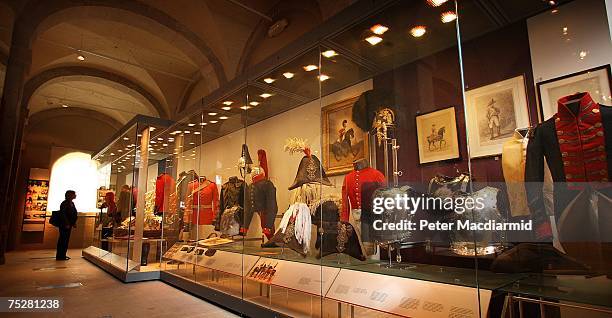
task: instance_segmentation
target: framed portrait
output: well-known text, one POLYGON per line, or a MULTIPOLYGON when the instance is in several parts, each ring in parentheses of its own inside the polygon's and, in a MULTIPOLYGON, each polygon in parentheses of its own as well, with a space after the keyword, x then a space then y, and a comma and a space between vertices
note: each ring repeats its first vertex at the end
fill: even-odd
POLYGON ((606 105, 611 105, 611 90, 612 82, 610 72, 610 65, 606 65, 595 68, 575 73, 549 80, 537 83, 536 87, 538 95, 540 118, 544 121, 552 117, 557 111, 557 102, 560 98, 580 92, 588 92, 595 102, 606 105))
POLYGON ((524 76, 523 75, 467 91, 466 96, 467 117, 466 122, 469 144, 470 158, 498 155, 502 153, 503 144, 512 138, 514 131, 518 128, 527 128, 530 124, 524 76))
POLYGON ((419 157, 419 161, 421 164, 452 159, 456 159, 460 157, 459 144, 455 107, 451 107, 435 111, 428 113, 416 115, 416 123, 419 157))
POLYGON ((363 132, 352 120, 352 106, 359 97, 355 97, 331 104, 322 108, 323 165, 327 175, 336 175, 350 172, 353 168, 353 160, 369 158, 368 149, 369 140, 367 132, 363 132))

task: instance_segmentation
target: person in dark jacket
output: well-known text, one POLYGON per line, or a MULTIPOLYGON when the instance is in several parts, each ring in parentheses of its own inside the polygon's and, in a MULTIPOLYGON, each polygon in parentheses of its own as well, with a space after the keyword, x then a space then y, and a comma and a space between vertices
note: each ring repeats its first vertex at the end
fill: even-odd
POLYGON ((61 223, 58 227, 59 232, 59 236, 57 245, 56 260, 69 260, 70 258, 66 254, 68 247, 71 231, 74 226, 76 229, 77 215, 77 211, 73 201, 76 197, 76 192, 72 190, 68 190, 65 194, 65 200, 61 203, 60 207, 60 211, 61 223))

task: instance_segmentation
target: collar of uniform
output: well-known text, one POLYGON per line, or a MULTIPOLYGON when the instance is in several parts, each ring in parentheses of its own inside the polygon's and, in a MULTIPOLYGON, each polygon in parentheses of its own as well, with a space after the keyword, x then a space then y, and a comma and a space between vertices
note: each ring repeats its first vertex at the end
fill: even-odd
POLYGON ((586 112, 592 111, 590 109, 595 103, 588 92, 584 92, 566 96, 558 100, 558 110, 557 114, 560 119, 574 119, 580 116, 586 112), (566 106, 571 102, 575 101, 579 101, 579 109, 578 114, 576 114, 566 106))

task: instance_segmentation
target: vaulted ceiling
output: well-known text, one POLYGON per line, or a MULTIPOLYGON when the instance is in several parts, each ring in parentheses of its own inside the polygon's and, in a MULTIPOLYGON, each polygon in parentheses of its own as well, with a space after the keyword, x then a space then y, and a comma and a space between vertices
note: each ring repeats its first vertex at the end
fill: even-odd
MULTIPOLYGON (((30 116, 54 110, 71 117, 98 114, 122 124, 127 122, 136 114, 170 118, 238 75, 249 71, 249 67, 263 60, 353 2, 349 0, 328 1, 304 0, 181 0, 177 1, 157 0, 139 0, 135 1, 111 0, 72 1, 68 0, 41 1, 0 0, 0 78, 9 55, 12 29, 20 30, 18 35, 26 37, 31 49, 31 63, 25 85, 24 100, 30 116), (287 19, 288 25, 279 35, 269 36, 268 29, 275 21, 287 19)), ((42 116, 59 124, 48 129, 61 129, 61 116, 42 116)))

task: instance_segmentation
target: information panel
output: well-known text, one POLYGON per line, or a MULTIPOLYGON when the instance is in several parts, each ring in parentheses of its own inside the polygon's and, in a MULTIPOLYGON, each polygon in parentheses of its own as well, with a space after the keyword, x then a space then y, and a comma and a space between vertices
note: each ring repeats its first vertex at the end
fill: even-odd
MULTIPOLYGON (((479 308, 476 288, 459 286, 377 274, 352 270, 342 269, 327 294, 328 298, 402 316, 417 317, 448 317, 479 318, 479 308)), ((482 316, 486 317, 492 291, 480 289, 480 296, 482 316)))

